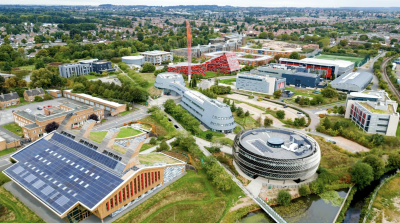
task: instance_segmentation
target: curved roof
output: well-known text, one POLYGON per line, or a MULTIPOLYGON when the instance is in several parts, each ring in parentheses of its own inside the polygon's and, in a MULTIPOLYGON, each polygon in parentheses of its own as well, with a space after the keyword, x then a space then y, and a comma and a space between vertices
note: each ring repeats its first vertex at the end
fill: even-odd
POLYGON ((365 72, 352 72, 350 73, 341 75, 330 83, 334 88, 337 88, 344 89, 345 86, 350 87, 350 85, 355 86, 361 88, 358 90, 363 90, 363 88, 372 81, 373 76, 371 73, 365 72))

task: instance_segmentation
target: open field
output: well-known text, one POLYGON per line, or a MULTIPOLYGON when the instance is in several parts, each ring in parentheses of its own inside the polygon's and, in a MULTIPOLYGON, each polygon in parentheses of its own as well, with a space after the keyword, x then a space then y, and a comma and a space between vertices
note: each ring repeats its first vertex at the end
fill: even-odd
POLYGON ((400 216, 400 177, 398 176, 385 184, 380 188, 374 201, 372 205, 373 213, 373 222, 385 222, 390 223, 399 222, 400 216))
POLYGON ((104 137, 106 136, 107 132, 105 131, 103 132, 91 132, 90 135, 90 139, 98 143, 101 143, 104 137))
POLYGON ((222 191, 215 188, 207 178, 204 170, 199 170, 197 174, 193 171, 189 171, 181 178, 141 204, 134 209, 114 221, 115 223, 130 222, 180 222, 184 223, 191 222, 196 222, 209 223, 220 222, 229 211, 232 203, 236 201, 238 196, 243 196, 239 187, 235 186, 229 191, 222 191))
POLYGON ((148 116, 140 120, 141 122, 150 123, 154 125, 155 127, 155 131, 159 136, 163 136, 168 139, 173 137, 176 133, 176 131, 170 132, 169 132, 160 124, 158 120, 156 120, 152 117, 150 116, 148 116))
POLYGON ((344 56, 328 55, 320 55, 315 58, 319 59, 334 60, 344 60, 352 62, 356 62, 355 63, 363 60, 365 58, 357 57, 348 57, 344 56))

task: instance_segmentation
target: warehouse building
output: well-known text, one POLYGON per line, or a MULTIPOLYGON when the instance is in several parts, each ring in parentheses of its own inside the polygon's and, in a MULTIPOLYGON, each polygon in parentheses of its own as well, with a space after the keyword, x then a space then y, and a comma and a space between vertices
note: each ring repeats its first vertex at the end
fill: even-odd
POLYGON ((241 73, 237 75, 236 84, 236 89, 251 91, 263 93, 267 94, 272 95, 274 91, 279 90, 283 90, 285 87, 285 78, 281 78, 271 77, 267 75, 265 76, 254 75, 249 73, 244 72, 246 73, 241 73))
POLYGON ((341 76, 331 82, 330 83, 331 86, 336 89, 341 91, 350 92, 359 92, 365 90, 367 86, 371 83, 373 76, 371 73, 365 72, 360 72, 356 71, 358 72, 352 72, 341 76))
POLYGON ((314 139, 307 135, 297 131, 290 131, 278 129, 273 129, 257 128, 259 129, 245 130, 238 133, 234 140, 232 151, 233 157, 236 164, 245 174, 254 179, 258 177, 263 177, 267 179, 280 181, 289 180, 293 180, 298 183, 309 179, 315 175, 320 163, 321 157, 321 153, 319 145, 314 139))
POLYGON ((59 65, 59 71, 61 76, 64 77, 68 78, 74 76, 86 75, 90 73, 91 72, 95 72, 100 74, 104 72, 116 71, 111 67, 111 62, 107 61, 103 61, 96 59, 91 59, 89 60, 83 60, 78 63, 71 64, 59 65))
POLYGON ((121 112, 126 111, 126 104, 121 104, 114 102, 106 100, 86 94, 82 93, 74 93, 73 94, 71 90, 64 90, 63 92, 63 96, 70 99, 78 101, 85 104, 93 106, 98 107, 105 110, 105 115, 108 116, 114 116, 120 113, 121 112))
POLYGON ((144 62, 148 62, 153 64, 156 65, 161 65, 163 61, 168 61, 172 62, 173 60, 173 53, 164 51, 154 50, 155 51, 151 51, 141 52, 140 55, 144 57, 144 62))
POLYGON ((383 89, 379 91, 375 91, 353 92, 347 96, 345 117, 350 119, 364 131, 367 133, 376 134, 374 133, 383 134, 389 136, 396 136, 396 133, 399 120, 399 113, 397 113, 397 107, 398 105, 396 101, 390 99, 388 95, 383 89))
POLYGON ((166 72, 167 73, 162 73, 157 76, 154 86, 159 89, 163 90, 162 94, 167 95, 182 96, 182 99, 180 105, 201 122, 205 126, 213 131, 218 132, 228 133, 233 132, 236 126, 232 113, 229 106, 221 102, 216 99, 211 99, 197 91, 192 91, 185 87, 185 83, 183 78, 181 74, 176 73, 166 72))
POLYGON ((151 157, 157 157, 157 161, 149 161, 149 155, 139 155, 140 146, 144 139, 143 137, 128 145, 123 153, 113 149, 119 129, 109 130, 100 144, 89 139, 90 132, 93 127, 93 122, 87 122, 78 133, 64 129, 62 125, 55 131, 16 152, 10 158, 16 162, 2 172, 17 185, 25 191, 26 196, 35 198, 39 206, 44 206, 46 211, 54 214, 67 223, 74 223, 82 221, 90 217, 91 221, 102 222, 107 218, 106 222, 111 222, 113 218, 124 210, 143 201, 144 197, 153 196, 164 184, 174 181, 186 171, 184 162, 161 153, 151 153, 151 157), (142 157, 147 160, 145 164, 140 162, 142 157))
POLYGON ((325 70, 325 74, 326 78, 331 78, 332 74, 336 78, 341 75, 349 73, 354 69, 354 63, 352 62, 341 60, 327 60, 312 58, 307 58, 300 60, 290 59, 284 58, 280 58, 279 62, 281 64, 293 66, 299 66, 307 68, 305 69, 320 70, 319 74, 320 73, 325 70))

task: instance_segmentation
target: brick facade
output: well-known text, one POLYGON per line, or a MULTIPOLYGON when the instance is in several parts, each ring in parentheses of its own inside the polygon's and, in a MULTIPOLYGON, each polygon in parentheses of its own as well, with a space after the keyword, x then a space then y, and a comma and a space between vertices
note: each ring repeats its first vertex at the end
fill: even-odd
POLYGON ((42 98, 44 98, 45 93, 43 89, 41 88, 35 88, 37 89, 33 89, 25 90, 25 91, 23 95, 24 95, 24 100, 29 102, 33 102, 36 96, 38 96, 42 98))
POLYGON ((20 103, 20 99, 18 94, 15 92, 10 92, 9 94, 5 94, 1 93, 0 98, 0 109, 4 109, 8 107, 16 105, 20 103))

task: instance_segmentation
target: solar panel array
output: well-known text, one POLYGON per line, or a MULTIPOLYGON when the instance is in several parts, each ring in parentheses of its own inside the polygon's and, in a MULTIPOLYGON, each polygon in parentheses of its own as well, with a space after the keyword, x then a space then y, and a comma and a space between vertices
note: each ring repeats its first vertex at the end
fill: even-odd
POLYGON ((72 207, 78 201, 91 209, 113 190, 119 186, 123 181, 119 177, 92 163, 51 142, 41 139, 13 155, 18 162, 4 171, 7 175, 22 186, 32 194, 45 203, 56 212, 60 215, 72 207))
POLYGON ((264 143, 258 140, 255 140, 250 143, 261 151, 264 152, 268 152, 273 153, 273 151, 268 148, 264 143))
POLYGON ((87 147, 82 144, 72 140, 60 134, 56 133, 55 132, 51 139, 78 152, 83 155, 104 165, 114 170, 117 165, 118 161, 111 158, 92 149, 87 147))

